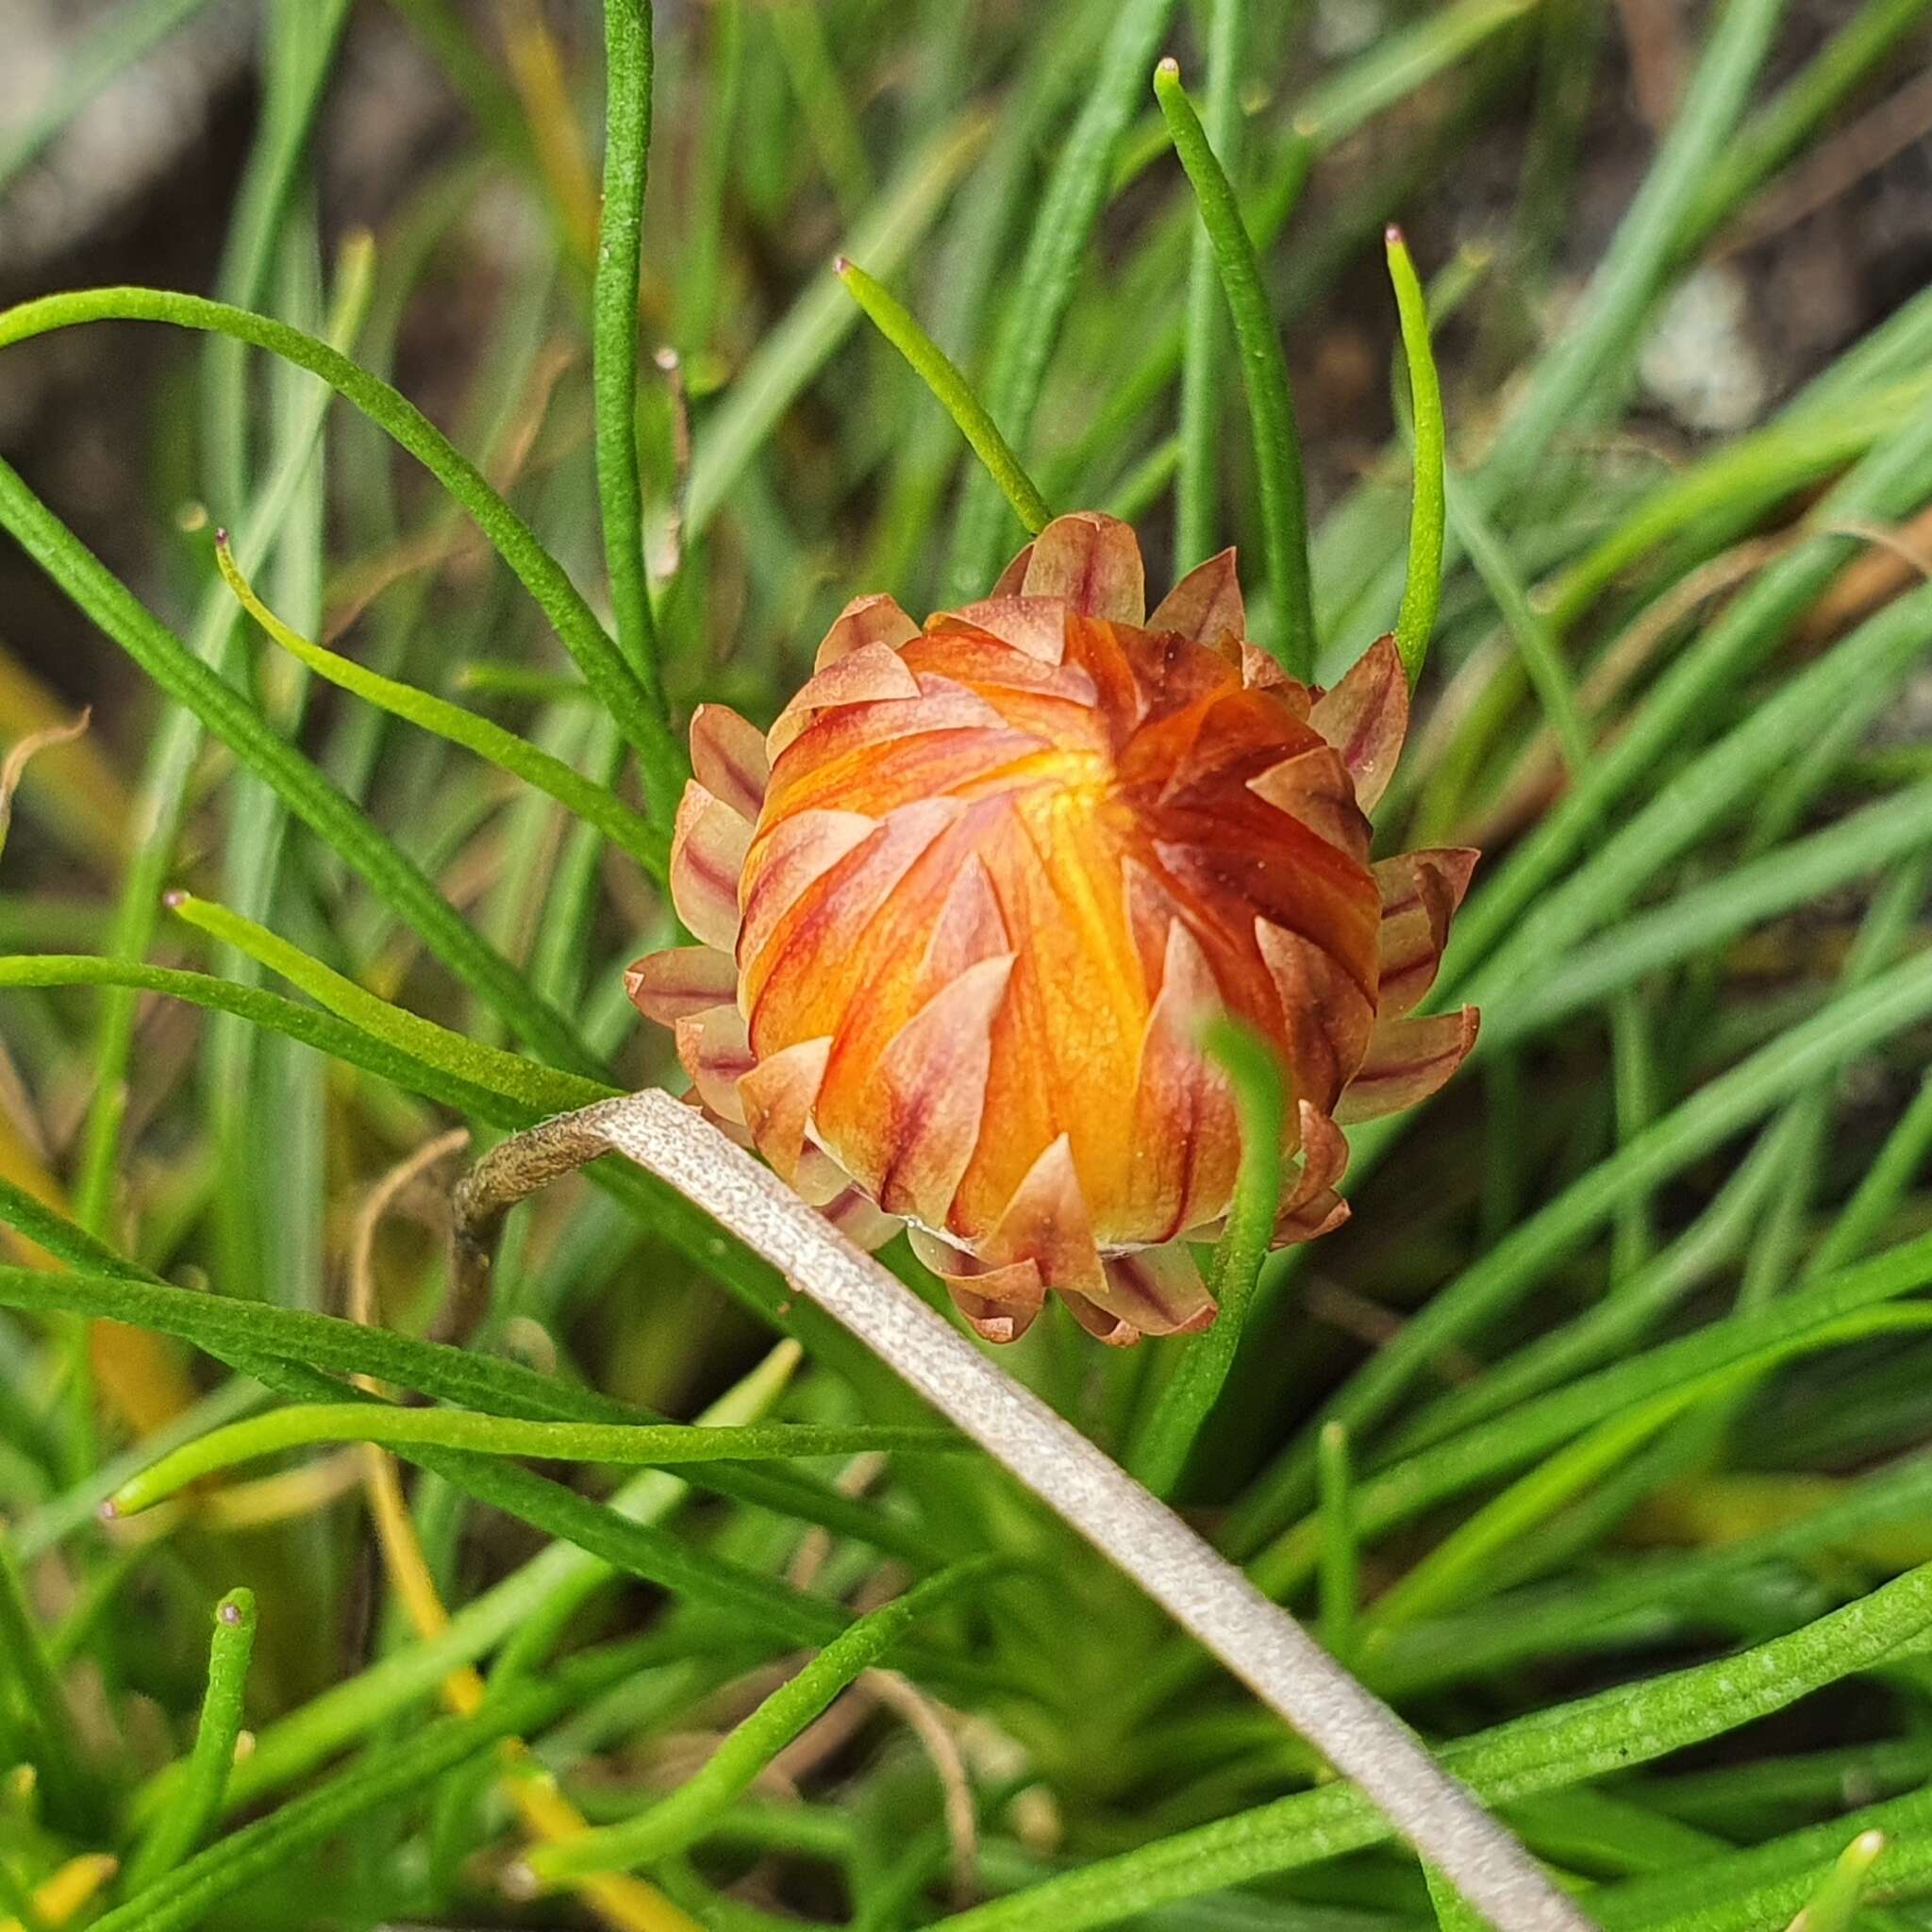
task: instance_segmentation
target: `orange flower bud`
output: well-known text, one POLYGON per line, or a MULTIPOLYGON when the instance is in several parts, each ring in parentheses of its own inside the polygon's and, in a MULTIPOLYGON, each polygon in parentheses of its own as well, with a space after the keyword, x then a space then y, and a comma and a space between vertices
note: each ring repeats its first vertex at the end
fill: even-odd
POLYGON ((1342 1124, 1412 1105, 1446 1081, 1474 1041, 1475 1012, 1408 1018, 1431 984, 1475 854, 1423 851, 1372 865, 1367 817, 1391 775, 1407 725, 1407 680, 1387 638, 1326 694, 1294 682, 1248 641, 1231 551, 1191 572, 1149 615, 1138 542, 1124 524, 1086 512, 1058 519, 1008 568, 986 601, 916 624, 886 596, 849 605, 820 646, 816 672, 766 735, 722 707, 701 707, 691 724, 694 778, 678 816, 671 869, 675 905, 703 946, 653 955, 631 969, 630 991, 643 1012, 672 1025, 697 1100, 860 1241, 877 1244, 902 1224, 983 1336, 1012 1340, 1057 1291, 1087 1327, 1113 1343, 1205 1327, 1215 1309, 1186 1243, 1214 1239, 1236 1185, 1241 1145, 1230 1087, 1198 1044, 1204 1012, 1224 1006, 1274 1043, 1293 1099, 1277 1242, 1308 1241, 1341 1222, 1342 1124))

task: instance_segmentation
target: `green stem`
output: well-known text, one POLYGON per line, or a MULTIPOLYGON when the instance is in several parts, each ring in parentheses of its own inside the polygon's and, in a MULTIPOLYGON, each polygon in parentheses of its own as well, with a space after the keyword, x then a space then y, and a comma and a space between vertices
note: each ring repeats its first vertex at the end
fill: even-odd
POLYGON ((928 1580, 856 1622, 738 1725, 676 1791, 629 1821, 532 1852, 527 1861, 533 1874, 546 1882, 636 1867, 674 1855, 695 1841, 770 1761, 862 1673, 877 1663, 918 1618, 968 1582, 984 1578, 990 1563, 981 1560, 959 1565, 928 1580))
POLYGON ((257 1624, 256 1603, 252 1591, 239 1587, 225 1596, 215 1609, 206 1691, 192 1754, 173 1801, 159 1815, 129 1864, 123 1882, 125 1894, 132 1899, 166 1875, 193 1852, 222 1813, 243 1717, 243 1702, 257 1624))
POLYGON ((1133 1473, 1158 1496, 1170 1495, 1185 1471, 1187 1460, 1224 1385, 1236 1353, 1258 1274, 1272 1242, 1282 1193, 1286 1105, 1282 1074, 1271 1047, 1258 1036, 1224 1015, 1212 1021, 1205 1038, 1208 1049, 1231 1077, 1241 1131, 1241 1156, 1225 1230, 1216 1248, 1208 1281, 1219 1310, 1209 1329, 1180 1343, 1172 1376, 1156 1390, 1133 1459, 1133 1473))
MULTIPOLYGON (((653 37, 650 0, 605 0, 607 108, 602 213, 592 298, 593 405, 596 473, 606 566, 619 648, 662 725, 669 726, 643 549, 642 501, 637 437, 639 294, 641 226, 652 122, 653 37)), ((657 774, 649 802, 660 824, 669 825, 681 787, 660 792, 675 774, 670 764, 646 767, 647 782, 657 774)))
POLYGON ((219 334, 275 354, 320 377, 419 461, 466 511, 542 608, 558 636, 637 754, 658 794, 674 799, 683 785, 684 758, 639 680, 564 569, 476 467, 402 393, 318 338, 274 319, 206 298, 137 287, 94 289, 41 298, 0 312, 0 348, 78 323, 110 319, 143 320, 219 334))
POLYGON ((608 789, 583 775, 569 764, 491 720, 409 684, 384 675, 304 637, 277 618, 259 598, 235 560, 225 531, 216 532, 216 559, 223 576, 241 604, 278 646, 330 682, 429 732, 463 747, 551 797, 603 834, 661 883, 668 879, 668 837, 661 825, 632 811, 608 789))
POLYGON ((1445 425, 1440 380, 1432 350, 1429 319, 1422 287, 1401 230, 1391 225, 1386 235, 1388 266, 1396 299, 1413 412, 1414 475, 1407 570, 1395 634, 1398 652, 1412 690, 1418 681, 1435 626, 1442 586, 1445 511, 1445 425))
MULTIPOLYGON (((1193 231, 1186 301, 1179 417, 1179 452, 1174 491, 1176 574, 1208 557, 1216 547, 1225 341, 1213 242, 1204 225, 1193 231)), ((1243 120, 1239 94, 1246 33, 1247 0, 1208 0, 1205 136, 1230 175, 1239 175, 1243 120)))
POLYGON ((1178 65, 1169 58, 1156 68, 1154 88, 1175 148, 1194 190, 1204 225, 1213 246, 1241 355, 1254 436, 1275 654, 1292 676, 1311 678, 1317 640, 1312 608, 1304 475, 1286 360, 1262 280, 1259 263, 1234 192, 1181 84, 1178 65))
POLYGON ((452 1409, 382 1407, 359 1403, 304 1405, 284 1408, 218 1428, 164 1457, 124 1483, 108 1501, 113 1514, 131 1515, 150 1507, 196 1480, 251 1459, 322 1443, 369 1442, 391 1446, 425 1444, 504 1457, 656 1467, 699 1462, 960 1450, 969 1445, 948 1430, 914 1426, 771 1424, 722 1429, 674 1424, 626 1424, 535 1421, 452 1409))
POLYGON ((1030 534, 1036 533, 1051 520, 1052 510, 960 371, 926 333, 910 311, 858 265, 841 257, 834 270, 863 312, 913 369, 950 415, 1030 534))

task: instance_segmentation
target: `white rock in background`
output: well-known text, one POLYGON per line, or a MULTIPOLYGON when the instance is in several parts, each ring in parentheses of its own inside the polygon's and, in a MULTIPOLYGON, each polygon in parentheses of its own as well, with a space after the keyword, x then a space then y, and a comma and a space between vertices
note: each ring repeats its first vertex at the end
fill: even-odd
POLYGON ((1744 277, 1730 265, 1720 263, 1697 269, 1665 305, 1641 353, 1639 371, 1646 391, 1686 427, 1705 432, 1736 432, 1757 421, 1769 396, 1770 381, 1760 354, 1748 330, 1749 298, 1744 277))

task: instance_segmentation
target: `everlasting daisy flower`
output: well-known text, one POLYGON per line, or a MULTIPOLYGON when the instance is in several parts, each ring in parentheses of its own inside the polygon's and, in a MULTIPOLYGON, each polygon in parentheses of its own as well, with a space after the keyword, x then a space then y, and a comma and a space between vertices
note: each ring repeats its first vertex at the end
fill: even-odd
POLYGON ((1417 1019, 1476 855, 1429 850, 1371 863, 1368 818, 1396 762, 1407 723, 1407 685, 1387 638, 1327 693, 1292 680, 1248 641, 1232 551, 1198 567, 1149 614, 1137 540, 1123 523, 1087 512, 1051 523, 978 603, 916 624, 888 596, 851 603, 819 646, 815 673, 766 734, 722 707, 701 707, 691 727, 694 778, 677 817, 671 869, 674 903, 700 944, 649 956, 628 976, 639 1008, 671 1026, 699 1103, 862 1242, 875 1246, 902 1225, 981 1335, 1003 1341, 1023 1333, 1051 1291, 1108 1342, 1201 1329, 1216 1312, 1188 1243, 1215 1239, 1230 1204, 1241 1149, 1230 1086, 1199 1044, 1205 1014, 1227 1009, 1274 1044, 1291 1097, 1276 1244, 1313 1240, 1342 1222, 1343 1125, 1409 1106, 1442 1085, 1474 1043, 1474 1009, 1417 1019))

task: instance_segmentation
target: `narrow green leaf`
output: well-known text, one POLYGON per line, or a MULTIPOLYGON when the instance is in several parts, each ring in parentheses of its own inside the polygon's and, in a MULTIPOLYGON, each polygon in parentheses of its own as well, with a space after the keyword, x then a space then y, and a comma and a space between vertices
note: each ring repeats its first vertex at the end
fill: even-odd
POLYGON ((1194 190, 1204 225, 1212 242, 1240 351, 1251 415, 1259 484, 1264 556, 1275 654, 1291 675, 1312 678, 1316 639, 1311 601, 1305 483, 1287 365, 1254 249, 1232 188, 1181 86, 1178 66, 1170 58, 1156 68, 1155 90, 1177 152, 1194 190))
MULTIPOLYGON (((1212 238, 1201 224, 1192 234, 1186 298, 1174 506, 1175 575, 1204 559, 1218 548, 1219 501, 1226 328, 1212 238)), ((1208 0, 1204 136, 1230 177, 1240 178, 1243 120, 1240 99, 1247 35, 1247 0, 1208 0)), ((1163 125, 1157 121, 1151 132, 1160 141, 1163 125)))
MULTIPOLYGON (((592 299, 592 362, 596 470, 605 558, 619 648, 660 720, 669 728, 644 555, 637 413, 641 237, 653 113, 653 31, 650 0, 608 0, 604 8, 607 95, 602 207, 592 299)), ((668 829, 677 803, 678 790, 664 789, 675 773, 669 763, 659 763, 650 799, 655 818, 668 829)))
POLYGON ((1273 1241, 1283 1191, 1283 1147, 1287 1130, 1287 1104, 1282 1074, 1274 1052, 1260 1036, 1224 1014, 1211 1023, 1204 1043, 1232 1080, 1241 1144, 1241 1161, 1225 1230, 1216 1247, 1208 1283, 1219 1309, 1210 1328, 1180 1342, 1173 1374, 1153 1391, 1133 1457, 1133 1473, 1158 1495, 1170 1495, 1185 1471, 1187 1459, 1224 1387, 1235 1356, 1260 1267, 1273 1241))
POLYGON ((217 531, 215 550, 220 572, 240 603, 279 647, 330 682, 425 730, 463 747, 550 796, 617 845, 662 884, 668 878, 669 837, 663 825, 636 814, 611 791, 516 734, 449 701, 367 668, 304 637, 284 623, 261 601, 237 564, 224 531, 217 531))
POLYGON ((665 1423, 640 1424, 535 1421, 443 1408, 396 1407, 354 1403, 299 1405, 218 1428, 162 1457, 120 1485, 108 1501, 115 1514, 130 1515, 144 1510, 207 1475, 258 1457, 322 1443, 372 1442, 392 1447, 424 1444, 493 1456, 663 1468, 690 1462, 768 1460, 883 1453, 957 1452, 970 1446, 949 1431, 935 1428, 781 1424, 723 1429, 665 1423))
POLYGON ((667 797, 682 788, 684 757, 630 667, 563 568, 480 472, 399 391, 313 335, 238 307, 170 291, 123 286, 42 297, 0 312, 0 348, 66 326, 100 320, 146 320, 215 334, 265 350, 317 375, 415 458, 470 516, 545 611, 562 642, 667 797))
POLYGON ((205 1695, 191 1757, 175 1800, 158 1817, 129 1862, 122 1881, 126 1896, 137 1897, 192 1854, 222 1812, 243 1720, 243 1701, 257 1623, 255 1595, 243 1587, 225 1594, 215 1610, 205 1695))
MULTIPOLYGON (((1123 0, 1095 62, 1092 82, 1052 167, 1022 258, 1012 275, 1013 296, 1002 320, 986 384, 990 412, 1017 449, 1026 450, 1048 364, 1073 302, 1080 271, 1105 206, 1117 149, 1142 95, 1140 91, 1175 9, 1177 0, 1123 0)), ((961 602, 982 595, 998 566, 1004 515, 998 491, 987 478, 969 478, 955 527, 947 578, 951 601, 961 602)), ((874 251, 849 250, 874 259, 874 251)))
POLYGON ((1412 690, 1418 681, 1432 636, 1441 601, 1444 549, 1446 436, 1441 392, 1431 342, 1430 324, 1423 290, 1400 229, 1391 225, 1386 233, 1386 253, 1396 301, 1408 377, 1413 421, 1413 489, 1407 572, 1395 634, 1397 648, 1412 690))
POLYGON ((592 1831, 530 1854, 527 1862, 534 1875, 547 1882, 645 1865, 680 1851, 699 1839, 725 1806, 746 1790, 760 1771, 864 1671, 876 1665, 915 1622, 967 1583, 984 1578, 991 1565, 985 1559, 946 1571, 859 1619, 734 1728, 678 1790, 621 1825, 592 1831))
POLYGON ((1321 1552, 1319 1569, 1320 1627, 1324 1644, 1338 1659, 1352 1662, 1359 1586, 1349 1437, 1346 1425, 1338 1420, 1324 1424, 1318 1439, 1318 1509, 1321 1525, 1321 1552))
POLYGON ((960 372, 924 331, 910 311, 858 264, 841 257, 834 270, 857 303, 891 344, 898 350, 949 414, 1000 488, 1028 533, 1037 533, 1051 518, 1052 511, 960 372))
POLYGON ((454 910, 423 872, 361 811, 278 736, 246 698, 192 656, 30 491, 16 471, 0 461, 0 520, 35 561, 163 691, 190 708, 271 786, 298 817, 351 864, 441 959, 540 1053, 585 1074, 596 1063, 568 1023, 536 996, 517 970, 454 910))

